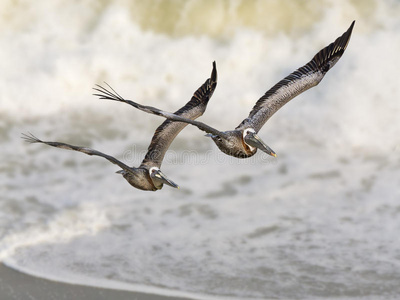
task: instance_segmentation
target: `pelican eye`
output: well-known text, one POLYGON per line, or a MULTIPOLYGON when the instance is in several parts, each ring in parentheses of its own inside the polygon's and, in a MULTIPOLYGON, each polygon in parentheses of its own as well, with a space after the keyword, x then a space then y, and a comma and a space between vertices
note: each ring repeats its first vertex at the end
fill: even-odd
POLYGON ((251 128, 246 128, 248 129, 245 129, 243 133, 243 137, 246 137, 250 134, 254 134, 255 132, 255 130, 251 128))
POLYGON ((159 173, 158 175, 159 169, 155 167, 152 167, 149 171, 149 173, 153 176, 157 177, 161 178, 160 177, 159 173))

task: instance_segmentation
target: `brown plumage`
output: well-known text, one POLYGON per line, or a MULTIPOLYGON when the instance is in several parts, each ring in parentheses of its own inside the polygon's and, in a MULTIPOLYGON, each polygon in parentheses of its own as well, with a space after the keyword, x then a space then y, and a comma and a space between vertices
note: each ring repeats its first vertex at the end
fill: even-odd
POLYGON ((310 62, 295 71, 280 81, 269 90, 258 100, 247 118, 242 121, 234 130, 228 131, 220 131, 206 124, 186 118, 184 116, 163 111, 157 108, 142 105, 130 100, 126 100, 116 93, 103 89, 101 91, 100 98, 117 101, 124 102, 148 113, 154 114, 174 121, 185 122, 191 124, 208 133, 220 150, 229 155, 240 158, 245 158, 253 156, 256 152, 259 149, 273 156, 276 156, 274 151, 265 144, 257 134, 268 119, 286 103, 301 93, 318 84, 329 70, 333 67, 343 54, 349 42, 355 22, 354 20, 347 31, 333 42, 318 52, 310 62))
POLYGON ((257 133, 269 118, 285 104, 292 99, 303 92, 317 85, 322 80, 325 75, 337 62, 343 54, 348 44, 355 22, 354 20, 348 29, 343 35, 339 37, 332 43, 318 52, 310 62, 295 71, 280 81, 269 90, 258 100, 248 116, 237 128, 254 128, 257 133))
MULTIPOLYGON (((187 123, 179 122, 174 122, 166 119, 156 130, 148 149, 148 151, 141 165, 146 165, 152 167, 154 166, 160 168, 164 157, 167 150, 174 139, 182 129, 188 125, 187 123)), ((175 112, 176 115, 193 120, 198 118, 205 112, 208 102, 212 95, 217 85, 217 78, 216 63, 213 61, 213 70, 211 76, 194 94, 189 102, 184 106, 175 112)), ((96 91, 105 92, 100 85, 96 91)))
MULTIPOLYGON (((164 183, 165 184, 178 188, 176 184, 167 178, 160 170, 161 164, 166 152, 173 140, 184 127, 187 126, 187 123, 177 122, 173 122, 166 120, 156 129, 146 155, 141 165, 137 168, 128 166, 117 159, 111 156, 90 148, 71 145, 64 143, 43 141, 31 134, 22 134, 22 138, 31 143, 42 143, 50 146, 64 149, 78 151, 93 156, 100 156, 117 165, 122 169, 116 173, 122 174, 125 179, 133 186, 139 189, 144 190, 155 191, 162 188, 164 183)), ((214 61, 211 76, 194 94, 189 102, 184 106, 174 113, 188 119, 195 119, 202 115, 205 111, 208 103, 217 85, 217 76, 216 65, 214 61)), ((98 86, 95 90, 103 92, 102 87, 98 86)))

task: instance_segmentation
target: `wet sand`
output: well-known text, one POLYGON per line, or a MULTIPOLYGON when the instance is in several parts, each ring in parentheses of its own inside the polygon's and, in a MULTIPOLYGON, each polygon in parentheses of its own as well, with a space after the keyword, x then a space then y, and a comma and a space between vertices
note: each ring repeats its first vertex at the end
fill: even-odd
POLYGON ((65 299, 88 300, 107 300, 111 299, 116 300, 169 300, 177 299, 182 300, 192 300, 188 298, 169 297, 143 293, 99 288, 56 282, 32 276, 13 270, 0 263, 0 300, 56 300, 65 299))

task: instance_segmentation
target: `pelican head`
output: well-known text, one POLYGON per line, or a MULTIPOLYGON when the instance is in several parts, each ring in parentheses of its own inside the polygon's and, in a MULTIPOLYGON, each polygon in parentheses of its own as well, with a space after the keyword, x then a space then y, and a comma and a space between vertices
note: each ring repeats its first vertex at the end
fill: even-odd
POLYGON ((155 167, 150 168, 142 166, 138 168, 133 168, 129 171, 123 170, 118 171, 115 173, 121 174, 128 182, 130 184, 136 188, 143 190, 151 191, 155 191, 161 189, 164 183, 175 188, 179 188, 177 184, 176 184, 170 180, 161 172, 159 168, 155 167))
POLYGON ((179 186, 175 183, 169 179, 168 179, 164 173, 162 173, 160 169, 156 167, 151 167, 149 170, 149 174, 152 181, 154 185, 157 189, 161 189, 164 183, 170 186, 175 188, 179 188, 179 186))
POLYGON ((268 154, 272 156, 276 157, 276 153, 268 146, 264 143, 253 128, 248 128, 243 131, 243 140, 245 144, 249 147, 251 151, 254 151, 255 149, 259 149, 268 154))
POLYGON ((225 131, 223 137, 215 135, 209 134, 207 136, 211 137, 220 150, 224 153, 238 158, 247 158, 252 156, 256 153, 257 149, 261 150, 272 156, 276 157, 275 152, 266 145, 260 138, 252 128, 243 129, 237 129, 230 131, 225 131))

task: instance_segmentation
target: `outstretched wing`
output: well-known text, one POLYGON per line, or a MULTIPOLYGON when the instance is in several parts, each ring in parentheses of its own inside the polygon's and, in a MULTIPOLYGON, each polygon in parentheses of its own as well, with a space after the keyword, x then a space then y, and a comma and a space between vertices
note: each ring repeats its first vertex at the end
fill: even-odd
POLYGON ((120 161, 113 157, 93 149, 85 147, 81 147, 59 142, 53 142, 43 141, 39 139, 32 134, 31 133, 27 134, 22 133, 22 137, 26 142, 33 143, 42 143, 50 146, 64 149, 77 151, 93 156, 98 156, 102 157, 106 159, 112 163, 117 165, 124 170, 128 172, 132 172, 131 168, 120 161))
MULTIPOLYGON (((155 131, 148 149, 148 151, 142 163, 143 164, 155 165, 160 168, 166 152, 172 142, 181 130, 183 130, 189 123, 178 122, 174 122, 170 120, 165 120, 155 131)), ((201 116, 205 112, 208 102, 213 94, 217 84, 217 75, 216 64, 214 60, 211 75, 202 86, 197 89, 188 103, 187 103, 173 114, 193 120, 201 116)))
POLYGON ((191 124, 208 133, 215 135, 225 136, 225 134, 205 124, 194 120, 203 114, 206 108, 207 104, 213 93, 217 84, 217 76, 216 65, 214 61, 212 75, 194 94, 189 102, 184 106, 174 113, 166 112, 154 107, 142 105, 130 100, 126 100, 107 84, 109 90, 99 85, 94 89, 100 93, 95 95, 103 99, 123 102, 145 112, 163 117, 167 119, 156 130, 142 164, 151 164, 160 167, 165 154, 171 143, 177 135, 187 124, 191 124))
POLYGON ((237 128, 248 127, 252 127, 258 132, 269 118, 286 103, 301 93, 312 87, 316 86, 323 78, 326 73, 333 67, 343 54, 348 44, 355 22, 354 20, 346 32, 332 43, 318 52, 309 63, 298 69, 280 81, 263 95, 256 103, 249 115, 237 128))

